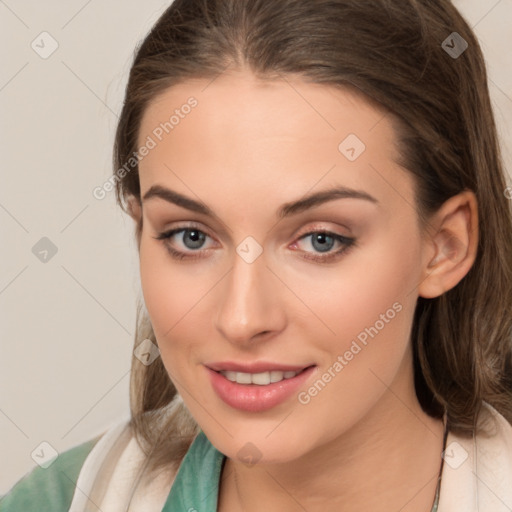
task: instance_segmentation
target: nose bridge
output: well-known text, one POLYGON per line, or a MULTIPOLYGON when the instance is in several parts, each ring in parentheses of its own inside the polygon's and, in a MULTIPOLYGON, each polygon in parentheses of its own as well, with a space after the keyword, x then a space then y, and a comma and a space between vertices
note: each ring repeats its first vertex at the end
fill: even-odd
POLYGON ((277 281, 266 265, 266 259, 262 253, 253 260, 248 256, 254 248, 249 245, 240 244, 233 260, 233 265, 221 290, 221 297, 218 303, 218 311, 216 321, 216 327, 224 337, 233 342, 242 343, 263 332, 279 330, 282 326, 283 320, 283 309, 279 304, 280 295, 277 281))

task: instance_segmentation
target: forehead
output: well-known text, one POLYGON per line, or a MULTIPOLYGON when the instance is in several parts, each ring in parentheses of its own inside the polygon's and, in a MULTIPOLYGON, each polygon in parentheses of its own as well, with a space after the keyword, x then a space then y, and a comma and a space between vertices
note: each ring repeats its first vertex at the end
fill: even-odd
MULTIPOLYGON (((151 139, 155 145, 139 164, 142 193, 156 182, 187 192, 184 183, 207 195, 209 191, 222 189, 225 194, 246 193, 248 199, 259 191, 268 194, 270 190, 287 190, 290 197, 301 196, 314 186, 320 186, 322 181, 366 189, 373 195, 382 195, 387 180, 408 182, 407 173, 396 165, 395 135, 390 117, 385 111, 354 90, 322 84, 315 84, 287 76, 279 80, 261 80, 246 72, 223 73, 215 79, 189 80, 169 88, 150 102, 143 116, 139 132, 139 147, 151 139)), ((403 183, 407 189, 412 183, 403 183)))
POLYGON ((385 109, 375 101, 353 88, 307 82, 295 76, 282 76, 282 79, 262 80, 247 71, 237 71, 222 74, 212 79, 191 79, 170 87, 151 101, 145 111, 141 123, 140 135, 151 132, 158 124, 169 119, 174 112, 187 103, 188 98, 194 97, 198 104, 193 110, 194 117, 200 117, 205 129, 226 129, 229 124, 236 125, 236 131, 241 138, 249 134, 269 135, 286 134, 302 138, 324 138, 328 136, 338 138, 347 130, 358 133, 363 139, 386 115, 385 109), (307 126, 298 121, 309 121, 307 126))

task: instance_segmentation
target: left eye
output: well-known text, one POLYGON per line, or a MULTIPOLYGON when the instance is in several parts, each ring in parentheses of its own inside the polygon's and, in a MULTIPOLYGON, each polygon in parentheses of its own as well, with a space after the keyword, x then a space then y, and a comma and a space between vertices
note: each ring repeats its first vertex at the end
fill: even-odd
POLYGON ((316 250, 320 252, 326 252, 330 251, 333 247, 336 241, 341 242, 342 237, 333 233, 330 233, 322 231, 308 233, 299 239, 300 240, 311 237, 311 246, 316 250))
POLYGON ((338 234, 326 231, 312 231, 302 236, 298 239, 299 241, 307 238, 311 238, 310 245, 318 252, 305 251, 308 255, 303 258, 321 262, 326 262, 334 259, 340 256, 352 246, 355 245, 355 239, 342 236, 338 234), (333 245, 337 242, 342 245, 338 250, 332 251, 333 245))

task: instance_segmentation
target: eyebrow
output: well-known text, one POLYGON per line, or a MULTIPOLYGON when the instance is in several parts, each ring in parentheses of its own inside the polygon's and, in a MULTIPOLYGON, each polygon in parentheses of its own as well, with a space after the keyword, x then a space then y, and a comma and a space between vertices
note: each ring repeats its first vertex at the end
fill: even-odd
MULTIPOLYGON (((283 218, 298 214, 307 210, 318 206, 329 201, 340 199, 349 198, 365 200, 378 205, 379 201, 374 197, 366 192, 361 190, 356 190, 342 186, 339 186, 310 194, 298 200, 286 203, 281 206, 277 213, 278 218, 283 218)), ((195 212, 208 216, 215 216, 210 208, 205 204, 190 198, 168 188, 158 185, 152 185, 143 196, 143 202, 153 198, 159 198, 176 205, 195 212)))

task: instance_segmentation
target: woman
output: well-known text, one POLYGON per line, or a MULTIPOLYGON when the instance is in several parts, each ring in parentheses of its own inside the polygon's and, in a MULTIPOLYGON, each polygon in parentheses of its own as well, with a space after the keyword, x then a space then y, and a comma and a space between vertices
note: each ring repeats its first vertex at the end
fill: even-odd
POLYGON ((243 511, 262 510, 504 511, 512 509, 512 384, 511 380, 512 220, 481 50, 471 29, 449 1, 263 0, 177 0, 166 10, 136 52, 116 135, 113 178, 119 203, 135 220, 144 301, 139 314, 131 380, 131 421, 61 455, 47 470, 37 470, 17 484, 0 504, 0 510, 134 510, 243 511))

